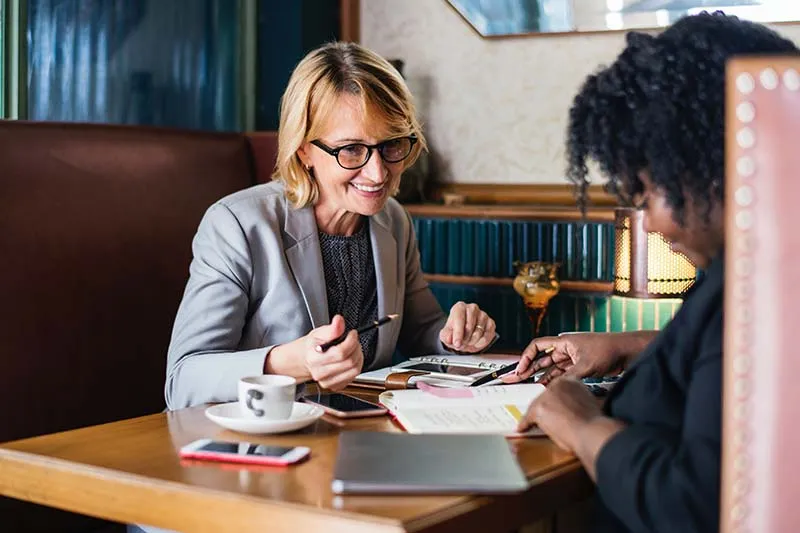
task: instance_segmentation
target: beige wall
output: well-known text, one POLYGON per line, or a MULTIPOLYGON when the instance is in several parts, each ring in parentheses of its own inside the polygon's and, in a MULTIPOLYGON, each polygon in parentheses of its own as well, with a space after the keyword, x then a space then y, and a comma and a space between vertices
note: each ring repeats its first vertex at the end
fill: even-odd
MULTIPOLYGON (((564 183, 563 143, 567 114, 571 100, 584 78, 601 64, 612 61, 624 45, 624 33, 513 38, 490 40, 480 38, 444 0, 363 0, 361 4, 361 41, 386 57, 403 59, 409 84, 419 101, 432 150, 441 163, 443 181, 466 183, 564 183)), ((777 30, 800 43, 800 25, 782 25, 777 30)))

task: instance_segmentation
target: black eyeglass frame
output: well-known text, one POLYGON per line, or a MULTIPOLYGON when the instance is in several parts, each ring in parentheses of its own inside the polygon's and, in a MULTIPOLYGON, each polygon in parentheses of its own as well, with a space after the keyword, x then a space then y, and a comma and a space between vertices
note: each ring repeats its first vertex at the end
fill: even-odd
POLYGON ((367 164, 371 158, 373 151, 377 150, 383 160, 388 163, 398 163, 408 158, 413 150, 414 146, 419 139, 414 134, 403 137, 395 137, 379 143, 371 145, 363 143, 352 143, 336 148, 332 148, 326 145, 319 140, 314 140, 309 142, 335 158, 340 167, 347 170, 355 170, 361 168, 367 164), (354 146, 364 146, 368 150, 366 159, 359 166, 349 167, 343 165, 339 158, 339 153, 345 149, 354 146), (386 158, 383 152, 383 148, 388 144, 399 139, 408 139, 410 142, 408 153, 400 159, 394 160, 390 160, 386 158))

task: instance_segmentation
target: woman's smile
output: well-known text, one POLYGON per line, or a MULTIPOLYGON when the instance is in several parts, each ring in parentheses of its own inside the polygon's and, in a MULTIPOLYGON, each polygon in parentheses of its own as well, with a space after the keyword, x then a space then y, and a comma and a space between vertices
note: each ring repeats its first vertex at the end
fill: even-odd
POLYGON ((350 182, 350 185, 355 189, 357 193, 368 198, 376 198, 381 197, 388 182, 384 182, 380 184, 373 184, 350 182))

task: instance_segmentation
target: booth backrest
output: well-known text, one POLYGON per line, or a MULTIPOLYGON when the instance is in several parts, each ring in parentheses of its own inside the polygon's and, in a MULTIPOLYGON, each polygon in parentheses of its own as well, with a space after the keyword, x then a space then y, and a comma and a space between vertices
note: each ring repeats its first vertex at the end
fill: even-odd
MULTIPOLYGON (((0 442, 158 412, 165 407, 163 396, 167 349, 173 322, 188 275, 192 239, 203 213, 217 198, 257 183, 254 157, 248 136, 120 126, 0 121, 0 374, 0 442)), ((4 501, 0 503, 0 522, 8 525, 9 515, 4 501)), ((258 160, 274 159, 274 154, 258 153, 258 160)), ((260 150, 267 150, 270 139, 260 139, 260 150)), ((22 522, 8 531, 26 531, 22 522)), ((51 525, 53 532, 71 528, 51 525)))

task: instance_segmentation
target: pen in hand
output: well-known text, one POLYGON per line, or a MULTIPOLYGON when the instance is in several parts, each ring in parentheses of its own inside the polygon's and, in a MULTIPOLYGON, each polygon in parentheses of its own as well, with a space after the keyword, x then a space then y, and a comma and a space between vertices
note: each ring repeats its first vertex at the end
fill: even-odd
POLYGON ((515 370, 518 364, 517 362, 504 366, 484 376, 473 381, 469 386, 474 387, 482 385, 490 382, 496 379, 501 376, 511 372, 515 370))
POLYGON ((550 346, 543 350, 539 350, 534 357, 530 359, 524 370, 520 371, 519 366, 517 369, 517 375, 525 372, 537 361, 543 358, 548 355, 552 354, 555 350, 555 346, 550 346))
MULTIPOLYGON (((359 335, 383 325, 395 319, 399 318, 399 314, 390 314, 366 325, 360 327, 356 330, 358 335, 359 335)), ((337 338, 317 346, 316 351, 321 353, 336 345, 337 345, 344 341, 350 330, 347 330, 337 338)))
MULTIPOLYGON (((471 387, 478 386, 488 383, 504 375, 516 370, 519 363, 517 362, 502 367, 476 380, 470 385, 471 387)), ((537 353, 531 363, 544 356, 553 352, 556 347, 552 346, 537 353)))

